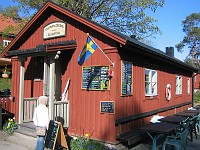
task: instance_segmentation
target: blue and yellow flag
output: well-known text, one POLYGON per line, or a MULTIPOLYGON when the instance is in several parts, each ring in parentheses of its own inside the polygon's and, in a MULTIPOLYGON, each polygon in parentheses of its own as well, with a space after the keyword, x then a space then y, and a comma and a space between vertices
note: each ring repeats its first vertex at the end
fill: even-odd
POLYGON ((94 53, 98 46, 90 36, 88 36, 86 42, 86 43, 83 48, 80 54, 79 55, 78 60, 78 64, 81 65, 94 53))

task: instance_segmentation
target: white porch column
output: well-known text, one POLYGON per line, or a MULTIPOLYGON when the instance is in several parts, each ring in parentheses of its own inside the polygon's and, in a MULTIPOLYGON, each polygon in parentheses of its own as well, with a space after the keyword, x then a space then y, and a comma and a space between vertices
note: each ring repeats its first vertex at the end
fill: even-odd
POLYGON ((53 117, 54 107, 54 103, 53 105, 55 98, 55 61, 54 59, 50 59, 50 72, 49 87, 49 111, 50 119, 54 119, 53 117))
POLYGON ((44 57, 44 70, 43 74, 44 72, 43 76, 44 74, 43 79, 44 79, 43 82, 43 95, 45 95, 49 97, 49 93, 48 88, 49 83, 47 82, 49 82, 48 75, 49 67, 48 69, 47 57, 44 57))
POLYGON ((19 116, 18 121, 19 119, 19 124, 22 124, 23 122, 23 107, 24 93, 24 62, 26 61, 26 57, 19 57, 19 61, 21 62, 20 67, 20 78, 19 93, 19 116))

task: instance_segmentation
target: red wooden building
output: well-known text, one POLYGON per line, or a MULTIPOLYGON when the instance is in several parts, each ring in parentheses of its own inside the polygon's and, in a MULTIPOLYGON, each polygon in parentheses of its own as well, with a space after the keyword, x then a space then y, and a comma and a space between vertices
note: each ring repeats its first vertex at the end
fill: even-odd
MULTIPOLYGON (((16 27, 20 24, 19 23, 18 21, 4 15, 0 14, 0 24, 1 22, 0 31, 0 50, 4 49, 11 41, 12 40, 13 40, 17 32, 15 31, 10 31, 6 36, 4 32, 8 29, 9 28, 14 27, 16 27), (3 34, 4 33, 4 36, 3 34)), ((0 77, 1 79, 3 72, 4 74, 5 68, 6 66, 6 70, 9 71, 11 70, 11 60, 7 58, 0 58, 0 77)), ((1 90, 1 86, 0 88, 1 90)))
POLYGON ((196 74, 194 78, 194 92, 196 92, 200 90, 200 74, 196 74))
MULTIPOLYGON (((134 39, 121 34, 108 28, 95 23, 69 11, 51 2, 47 2, 41 9, 29 22, 10 44, 1 55, 12 58, 12 94, 15 98, 14 102, 10 103, 10 111, 14 113, 20 124, 31 120, 37 97, 44 94, 49 96, 49 111, 52 119, 61 116, 64 120, 64 126, 68 128, 68 135, 81 136, 86 133, 90 134, 92 138, 105 141, 109 143, 117 144, 116 136, 127 131, 138 128, 148 122, 153 114, 170 115, 192 106, 192 76, 196 69, 157 49, 148 46, 134 39), (81 67, 77 61, 79 55, 86 42, 88 32, 89 34, 99 47, 88 59, 81 67), (167 84, 171 84, 171 98, 166 101, 166 88, 167 84), (65 100, 61 101, 61 97, 65 90, 67 95, 65 100)), ((173 52, 173 48, 168 48, 166 52, 173 52)))

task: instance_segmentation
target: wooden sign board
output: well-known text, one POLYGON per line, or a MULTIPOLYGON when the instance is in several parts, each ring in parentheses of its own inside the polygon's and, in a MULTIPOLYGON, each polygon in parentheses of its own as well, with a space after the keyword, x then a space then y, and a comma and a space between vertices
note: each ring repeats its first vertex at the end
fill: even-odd
POLYGON ((122 61, 121 64, 121 96, 133 95, 132 94, 132 90, 133 92, 132 85, 132 62, 124 61, 122 61))
POLYGON ((115 105, 114 101, 100 101, 100 113, 105 113, 114 114, 115 112, 115 107, 114 103, 115 105))
POLYGON ((68 150, 68 144, 67 146, 66 140, 62 126, 63 125, 59 122, 51 120, 49 123, 48 131, 47 131, 45 139, 45 144, 44 144, 46 148, 52 149, 54 150, 56 146, 56 144, 61 145, 61 146, 67 148, 68 150))
POLYGON ((110 86, 110 79, 108 75, 108 72, 110 68, 108 67, 110 66, 86 66, 82 67, 82 87, 81 87, 82 89, 93 90, 109 90, 110 86))

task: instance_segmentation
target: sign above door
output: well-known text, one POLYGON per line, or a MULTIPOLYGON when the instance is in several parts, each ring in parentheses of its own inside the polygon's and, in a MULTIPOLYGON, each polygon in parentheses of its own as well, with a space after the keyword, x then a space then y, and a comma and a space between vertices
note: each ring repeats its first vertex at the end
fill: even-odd
POLYGON ((66 36, 66 23, 61 21, 55 21, 57 22, 53 22, 45 26, 43 32, 43 39, 48 39, 58 37, 66 36))

